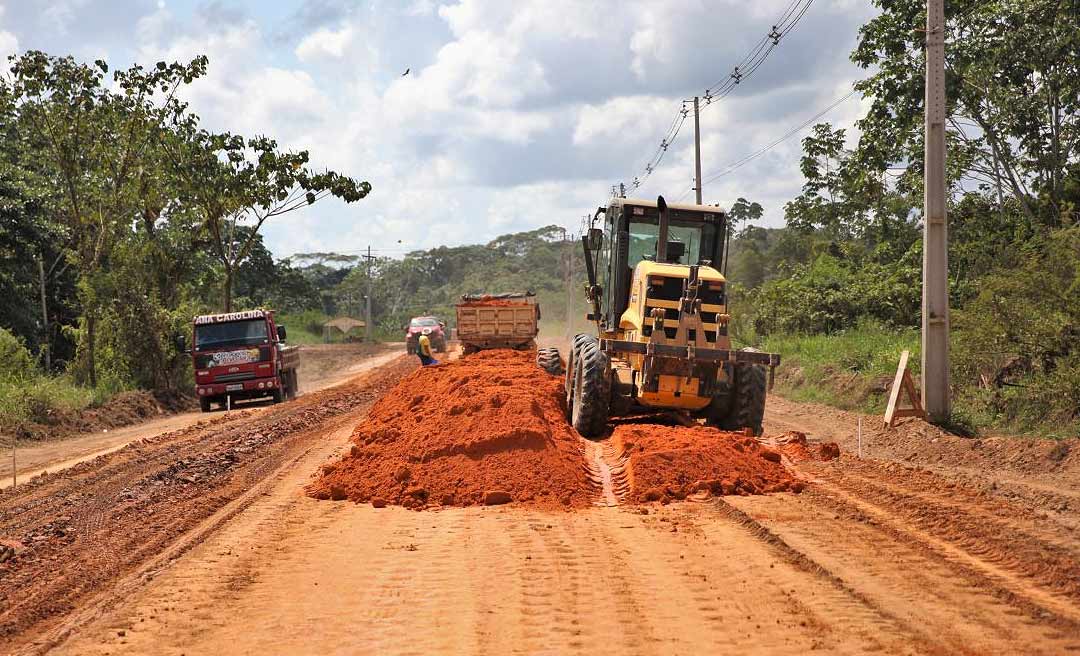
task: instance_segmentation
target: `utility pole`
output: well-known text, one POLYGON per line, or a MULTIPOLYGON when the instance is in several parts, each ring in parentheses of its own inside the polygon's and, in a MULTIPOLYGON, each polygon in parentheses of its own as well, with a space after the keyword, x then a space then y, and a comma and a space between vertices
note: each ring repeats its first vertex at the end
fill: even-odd
POLYGON ((42 254, 38 259, 39 277, 40 285, 41 305, 43 324, 43 337, 42 348, 44 356, 45 373, 51 373, 50 332, 47 308, 46 285, 46 280, 44 268, 44 255, 42 254))
POLYGON ((694 108, 695 148, 695 182, 696 204, 702 205, 702 184, 701 163, 700 140, 699 101, 699 97, 695 96, 693 100, 694 108))
POLYGON ((945 133, 944 0, 927 0, 925 107, 924 214, 924 238, 921 353, 922 359, 922 403, 933 421, 945 421, 950 415, 949 380, 949 326, 945 159, 945 133))
POLYGON ((372 286, 372 265, 374 258, 371 254, 371 246, 367 246, 367 252, 364 256, 367 262, 367 291, 365 301, 365 341, 370 343, 374 341, 372 337, 373 331, 371 308, 372 286))
POLYGON ((566 251, 567 258, 566 277, 566 288, 567 294, 566 303, 566 337, 568 341, 571 339, 573 330, 573 255, 574 235, 570 233, 566 242, 567 246, 566 251))

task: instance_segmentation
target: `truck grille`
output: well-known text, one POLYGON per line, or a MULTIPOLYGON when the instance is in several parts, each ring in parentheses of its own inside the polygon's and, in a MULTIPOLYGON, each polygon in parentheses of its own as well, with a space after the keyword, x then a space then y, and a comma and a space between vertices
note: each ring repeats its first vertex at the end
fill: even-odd
POLYGON ((244 372, 218 375, 214 376, 214 382, 232 382, 246 380, 255 378, 255 372, 244 372))

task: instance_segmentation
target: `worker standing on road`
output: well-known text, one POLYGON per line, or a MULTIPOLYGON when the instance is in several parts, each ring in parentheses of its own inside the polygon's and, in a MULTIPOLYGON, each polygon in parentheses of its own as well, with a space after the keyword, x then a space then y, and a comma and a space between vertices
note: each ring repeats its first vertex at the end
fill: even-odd
POLYGON ((418 339, 418 345, 417 352, 423 367, 424 366, 438 364, 438 361, 432 357, 431 345, 429 337, 426 335, 420 335, 418 339))

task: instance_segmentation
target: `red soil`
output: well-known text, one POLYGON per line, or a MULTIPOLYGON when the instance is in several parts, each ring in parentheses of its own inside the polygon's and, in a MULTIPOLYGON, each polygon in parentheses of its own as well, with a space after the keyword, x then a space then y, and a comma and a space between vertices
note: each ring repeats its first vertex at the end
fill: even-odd
POLYGON ((781 463, 780 453, 761 445, 752 437, 705 427, 680 427, 655 424, 625 424, 617 427, 612 437, 615 449, 629 458, 625 468, 629 486, 629 499, 636 502, 681 499, 695 493, 722 495, 745 495, 787 491, 800 492, 804 485, 795 479, 781 463))
POLYGON ((789 431, 772 439, 778 444, 781 451, 794 461, 809 460, 815 460, 826 461, 839 458, 840 452, 839 446, 834 442, 825 442, 810 444, 807 440, 805 434, 797 431, 789 431))
POLYGON ((485 297, 477 300, 463 301, 457 305, 465 307, 497 307, 520 306, 528 303, 523 299, 505 299, 489 297, 485 297))
POLYGON ((309 486, 309 494, 317 498, 349 499, 353 501, 397 504, 418 509, 441 505, 495 504, 510 501, 549 508, 586 506, 594 495, 585 475, 581 440, 563 418, 561 379, 547 374, 536 366, 533 352, 488 349, 464 359, 418 369, 380 399, 354 433, 352 450, 339 461, 323 466, 318 479, 309 486))

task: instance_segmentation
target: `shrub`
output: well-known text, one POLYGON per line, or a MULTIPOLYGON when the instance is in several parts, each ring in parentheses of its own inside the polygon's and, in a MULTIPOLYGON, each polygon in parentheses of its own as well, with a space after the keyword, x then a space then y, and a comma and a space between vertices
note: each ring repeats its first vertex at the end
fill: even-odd
POLYGON ((0 328, 0 380, 16 381, 25 379, 34 376, 36 372, 35 361, 23 343, 21 339, 4 328, 0 328))

